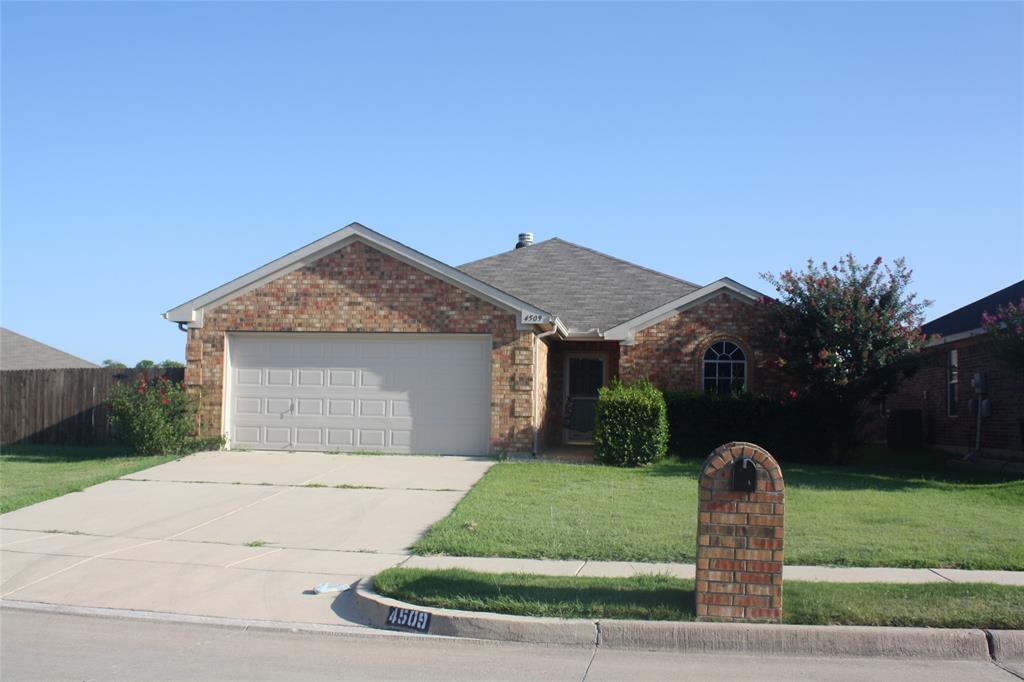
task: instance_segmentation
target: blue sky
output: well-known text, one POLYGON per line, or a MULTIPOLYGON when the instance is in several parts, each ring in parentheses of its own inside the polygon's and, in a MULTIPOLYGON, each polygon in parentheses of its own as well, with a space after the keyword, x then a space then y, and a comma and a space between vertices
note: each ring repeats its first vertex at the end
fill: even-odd
POLYGON ((726 275, 767 292, 758 275, 852 252, 863 259, 907 257, 919 295, 934 300, 931 318, 1024 278, 1024 6, 1018 3, 400 4, 15 3, 2 4, 2 325, 92 360, 184 359, 184 336, 161 312, 355 220, 453 265, 511 248, 519 231, 566 239, 702 284, 726 275))

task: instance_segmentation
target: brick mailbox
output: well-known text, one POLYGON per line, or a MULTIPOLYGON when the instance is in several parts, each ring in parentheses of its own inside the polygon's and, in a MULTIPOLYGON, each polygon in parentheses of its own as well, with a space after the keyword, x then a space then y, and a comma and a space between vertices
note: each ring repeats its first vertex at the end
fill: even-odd
POLYGON ((707 621, 761 622, 782 620, 782 579, 784 532, 784 484, 781 470, 772 456, 762 448, 750 443, 732 442, 715 449, 703 464, 699 486, 697 560, 695 590, 697 619, 707 621))

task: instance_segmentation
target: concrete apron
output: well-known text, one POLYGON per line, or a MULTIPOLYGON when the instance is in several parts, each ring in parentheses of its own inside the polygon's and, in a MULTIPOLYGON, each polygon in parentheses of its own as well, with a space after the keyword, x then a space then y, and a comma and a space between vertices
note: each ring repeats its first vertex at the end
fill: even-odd
POLYGON ((410 632, 414 628, 394 624, 398 621, 424 623, 420 613, 429 614, 429 626, 425 634, 541 644, 602 647, 617 649, 703 654, 743 654, 826 657, 916 658, 950 660, 993 660, 1014 669, 1024 663, 1024 631, 850 626, 818 626, 615 620, 579 620, 515 616, 424 607, 385 597, 374 592, 370 581, 362 581, 353 588, 353 611, 367 625, 385 630, 410 632))
POLYGON ((433 522, 444 517, 493 462, 468 458, 343 456, 314 453, 246 453, 226 452, 195 455, 0 516, 0 595, 4 600, 251 619, 329 624, 349 623, 344 613, 337 612, 336 594, 313 594, 313 588, 320 583, 351 583, 406 560, 407 549, 433 522))

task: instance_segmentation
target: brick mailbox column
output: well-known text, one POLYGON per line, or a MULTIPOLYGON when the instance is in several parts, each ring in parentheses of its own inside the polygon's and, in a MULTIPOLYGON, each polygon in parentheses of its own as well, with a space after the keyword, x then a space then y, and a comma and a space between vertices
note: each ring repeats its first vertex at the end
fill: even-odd
POLYGON ((762 448, 750 443, 731 442, 714 450, 704 463, 699 484, 697 561, 695 590, 697 619, 740 622, 781 620, 784 517, 784 484, 781 470, 772 456, 762 448), (756 474, 756 489, 752 492, 734 491, 734 466, 747 457, 756 474))

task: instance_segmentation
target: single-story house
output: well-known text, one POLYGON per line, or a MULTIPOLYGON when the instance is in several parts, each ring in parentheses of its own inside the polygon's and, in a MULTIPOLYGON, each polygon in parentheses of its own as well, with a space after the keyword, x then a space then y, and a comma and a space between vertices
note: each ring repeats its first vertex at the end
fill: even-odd
POLYGON ((887 407, 893 411, 910 411, 911 424, 919 424, 922 443, 961 453, 976 450, 979 434, 976 407, 980 398, 983 407, 980 432, 980 449, 987 454, 1004 453, 1019 456, 1024 454, 1024 370, 1009 367, 999 356, 990 342, 982 323, 983 313, 995 314, 998 307, 1021 302, 1024 297, 1024 279, 929 322, 921 328, 931 339, 924 351, 924 366, 901 385, 897 393, 887 398, 887 407), (979 386, 975 380, 979 375, 984 383, 979 386))
POLYGON ((665 390, 728 390, 741 386, 768 393, 777 380, 756 340, 763 314, 759 293, 726 277, 703 287, 556 238, 532 244, 532 235, 523 233, 513 249, 458 267, 450 266, 355 222, 164 313, 187 334, 185 383, 201 391, 200 429, 206 434, 225 434, 230 446, 247 448, 469 454, 537 451, 557 444, 589 440, 593 431, 596 391, 616 376, 627 382, 646 377, 665 390))
POLYGON ((98 368, 96 364, 5 328, 0 328, 0 370, 56 369, 65 368, 98 368))

